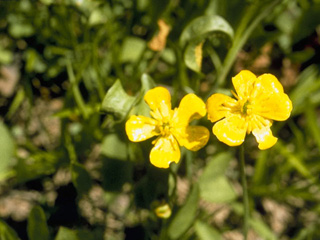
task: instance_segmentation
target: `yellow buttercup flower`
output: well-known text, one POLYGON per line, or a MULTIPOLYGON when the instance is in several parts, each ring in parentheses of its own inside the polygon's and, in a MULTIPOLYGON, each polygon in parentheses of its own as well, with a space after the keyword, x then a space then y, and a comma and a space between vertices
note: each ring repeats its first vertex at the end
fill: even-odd
POLYGON ((214 94, 207 100, 208 119, 214 122, 218 121, 213 127, 213 133, 219 140, 230 146, 238 146, 244 141, 246 133, 248 134, 252 132, 259 144, 259 149, 263 150, 271 147, 277 142, 277 138, 273 136, 270 128, 272 124, 273 120, 282 121, 288 119, 292 110, 292 103, 287 94, 284 93, 283 88, 281 84, 276 77, 271 74, 264 74, 258 77, 248 70, 244 70, 231 79, 233 83, 236 92, 232 92, 236 99, 230 97, 220 93, 214 94))
POLYGON ((160 218, 162 218, 166 219, 170 217, 172 213, 171 209, 168 203, 163 203, 159 204, 155 209, 155 211, 154 209, 156 215, 160 218))
POLYGON ((169 91, 163 87, 157 87, 150 90, 145 94, 144 99, 151 109, 150 113, 151 117, 139 116, 134 115, 129 118, 126 123, 126 132, 130 141, 137 142, 143 141, 157 135, 157 138, 151 143, 155 144, 150 153, 150 160, 153 165, 160 168, 168 168, 171 162, 179 163, 180 158, 180 146, 183 146, 192 151, 196 151, 205 146, 209 138, 209 131, 205 127, 199 126, 189 126, 189 122, 194 119, 198 119, 206 115, 206 107, 204 102, 194 94, 188 94, 180 102, 179 108, 171 109, 171 97, 169 91))

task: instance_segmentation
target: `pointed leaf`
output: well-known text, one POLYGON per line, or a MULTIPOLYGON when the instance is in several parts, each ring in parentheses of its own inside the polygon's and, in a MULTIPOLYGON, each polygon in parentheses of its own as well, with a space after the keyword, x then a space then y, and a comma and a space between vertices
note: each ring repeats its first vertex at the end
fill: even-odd
POLYGON ((233 39, 233 35, 234 35, 232 27, 229 24, 225 19, 217 15, 213 16, 202 16, 195 19, 186 27, 182 33, 180 38, 180 42, 182 46, 189 42, 193 41, 194 40, 202 40, 206 38, 206 37, 213 36, 221 37, 222 34, 226 35, 230 40, 233 39))
POLYGON ((90 189, 92 186, 92 179, 91 177, 83 165, 78 163, 72 163, 71 166, 71 171, 72 181, 77 190, 77 191, 79 195, 80 196, 87 193, 90 189))
POLYGON ((135 100, 135 97, 131 96, 128 95, 124 90, 120 81, 121 80, 117 80, 108 91, 104 98, 104 99, 102 103, 101 110, 108 113, 112 113, 114 114, 121 119, 122 119, 127 115, 131 108, 135 100))
POLYGON ((10 164, 12 160, 14 153, 15 146, 14 145, 14 141, 9 131, 4 123, 0 122, 0 153, 1 151, 0 160, 0 175, 4 174, 7 171, 10 164))
POLYGON ((222 42, 230 42, 233 38, 234 33, 232 28, 226 20, 218 15, 212 16, 202 16, 197 18, 190 23, 184 30, 181 35, 180 40, 180 44, 187 47, 184 56, 184 60, 187 66, 193 70, 197 72, 201 72, 202 49, 202 45, 206 39, 210 40, 216 46, 216 40, 223 37, 224 41, 222 42))
POLYGON ((75 231, 67 228, 65 227, 60 227, 58 232, 55 238, 55 240, 79 240, 75 231))
POLYGON ((27 231, 29 239, 30 240, 48 240, 49 238, 49 234, 48 227, 46 222, 46 218, 45 214, 43 210, 40 206, 35 206, 31 211, 29 216, 28 219, 27 231))
POLYGON ((201 198, 207 201, 212 202, 230 202, 236 198, 236 194, 233 188, 225 176, 225 172, 232 157, 229 153, 221 153, 213 158, 208 164, 199 179, 200 192, 201 198))
POLYGON ((112 159, 125 160, 127 159, 128 154, 127 145, 120 139, 118 134, 107 134, 109 135, 105 136, 102 142, 101 149, 101 153, 107 157, 112 159))
POLYGON ((179 239, 190 227, 193 223, 196 216, 197 208, 198 208, 199 194, 199 188, 197 184, 194 184, 193 188, 190 193, 186 202, 177 213, 174 217, 168 228, 168 234, 171 239, 179 239))
POLYGON ((0 239, 3 240, 19 240, 18 236, 14 230, 8 225, 4 222, 5 221, 0 220, 0 239))
POLYGON ((213 240, 211 239, 217 240, 221 240, 222 238, 222 237, 219 232, 208 224, 199 220, 195 223, 195 229, 196 233, 199 238, 199 240, 213 240))

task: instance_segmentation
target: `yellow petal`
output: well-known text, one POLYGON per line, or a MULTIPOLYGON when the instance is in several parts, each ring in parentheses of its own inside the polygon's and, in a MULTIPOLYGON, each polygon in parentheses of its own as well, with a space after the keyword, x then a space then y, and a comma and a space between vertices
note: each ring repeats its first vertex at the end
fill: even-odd
POLYGON ((183 97, 180 103, 179 107, 173 120, 175 126, 187 126, 189 122, 193 120, 194 119, 198 119, 206 115, 206 107, 204 102, 198 97, 194 94, 187 94, 187 95, 183 97))
POLYGON ((239 115, 232 115, 216 123, 213 127, 213 134, 222 142, 230 146, 236 146, 241 145, 244 140, 246 133, 246 126, 245 119, 243 118, 239 115))
POLYGON ((206 102, 208 114, 208 118, 211 122, 215 122, 225 117, 230 113, 231 109, 230 107, 231 107, 237 104, 236 100, 228 96, 223 94, 217 93, 218 94, 214 94, 208 98, 207 102, 206 102))
POLYGON ((263 127, 265 128, 258 129, 258 128, 253 130, 252 132, 256 139, 259 144, 259 146, 258 144, 259 149, 263 150, 267 149, 271 147, 277 142, 277 138, 273 136, 271 131, 270 128, 271 127, 263 127))
POLYGON ((195 151, 199 150, 200 149, 206 145, 208 141, 210 135, 208 129, 202 126, 189 126, 185 128, 175 129, 174 131, 174 135, 177 139, 180 145, 185 147, 190 150, 195 151))
POLYGON ((145 94, 144 99, 151 109, 156 112, 157 112, 157 109, 163 117, 165 117, 169 116, 171 109, 171 96, 169 92, 166 88, 162 87, 157 87, 150 90, 145 94))
POLYGON ((156 141, 155 145, 152 149, 150 153, 150 162, 155 166, 159 168, 168 168, 171 162, 175 162, 178 163, 180 159, 180 148, 177 141, 176 141, 172 135, 171 135, 167 137, 159 137, 156 141))
POLYGON ((287 94, 284 93, 283 88, 281 84, 276 77, 271 74, 264 74, 259 76, 257 80, 251 96, 252 100, 251 104, 253 108, 252 110, 254 113, 264 117, 270 119, 281 121, 288 119, 292 110, 292 103, 287 94))
POLYGON ((236 76, 232 78, 233 85, 240 100, 249 97, 250 94, 253 88, 254 82, 256 81, 256 77, 251 71, 245 70, 241 70, 236 76))
POLYGON ((157 121, 151 118, 140 116, 132 115, 127 121, 125 127, 126 132, 128 137, 130 141, 137 142, 139 142, 150 138, 156 135, 155 130, 157 122, 157 121))

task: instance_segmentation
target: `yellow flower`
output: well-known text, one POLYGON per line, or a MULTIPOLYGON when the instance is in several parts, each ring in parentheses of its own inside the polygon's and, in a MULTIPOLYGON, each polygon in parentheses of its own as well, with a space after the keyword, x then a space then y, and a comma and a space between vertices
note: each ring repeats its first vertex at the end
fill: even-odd
POLYGON ((236 93, 231 91, 236 99, 230 97, 223 94, 213 94, 207 101, 208 119, 214 122, 219 121, 213 127, 213 132, 219 140, 230 146, 238 146, 244 141, 245 135, 252 132, 259 144, 259 149, 263 150, 271 147, 277 142, 277 138, 273 136, 270 128, 272 124, 273 120, 283 121, 289 118, 292 108, 292 104, 287 94, 284 93, 283 88, 281 84, 273 74, 264 74, 258 77, 248 70, 242 70, 239 74, 232 78, 232 80, 236 93))
POLYGON ((181 101, 179 108, 171 109, 171 97, 169 92, 166 88, 160 87, 156 87, 156 88, 149 90, 144 97, 144 99, 151 109, 150 114, 152 118, 143 116, 138 116, 134 115, 129 118, 126 123, 126 132, 130 141, 137 142, 143 141, 154 136, 159 136, 151 143, 155 144, 150 153, 150 160, 153 165, 160 168, 168 168, 171 162, 179 163, 180 158, 180 146, 183 146, 192 151, 196 151, 203 147, 207 143, 209 136, 209 132, 205 127, 199 126, 188 126, 189 122, 194 119, 198 119, 206 115, 206 107, 204 102, 194 94, 187 94, 181 101))
POLYGON ((155 211, 154 209, 156 215, 160 218, 162 218, 166 219, 170 217, 172 213, 171 209, 169 205, 170 204, 165 203, 164 203, 159 204, 155 209, 155 211))

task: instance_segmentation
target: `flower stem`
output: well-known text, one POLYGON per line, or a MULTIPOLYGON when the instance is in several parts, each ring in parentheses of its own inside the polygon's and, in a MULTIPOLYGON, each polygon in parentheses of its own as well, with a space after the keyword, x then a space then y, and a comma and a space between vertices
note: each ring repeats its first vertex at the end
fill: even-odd
POLYGON ((247 240, 247 235, 249 227, 249 217, 250 219, 249 212, 249 201, 247 183, 245 173, 245 165, 244 148, 243 143, 240 147, 240 172, 242 185, 243 191, 243 196, 244 214, 244 221, 243 230, 244 240, 247 240))

